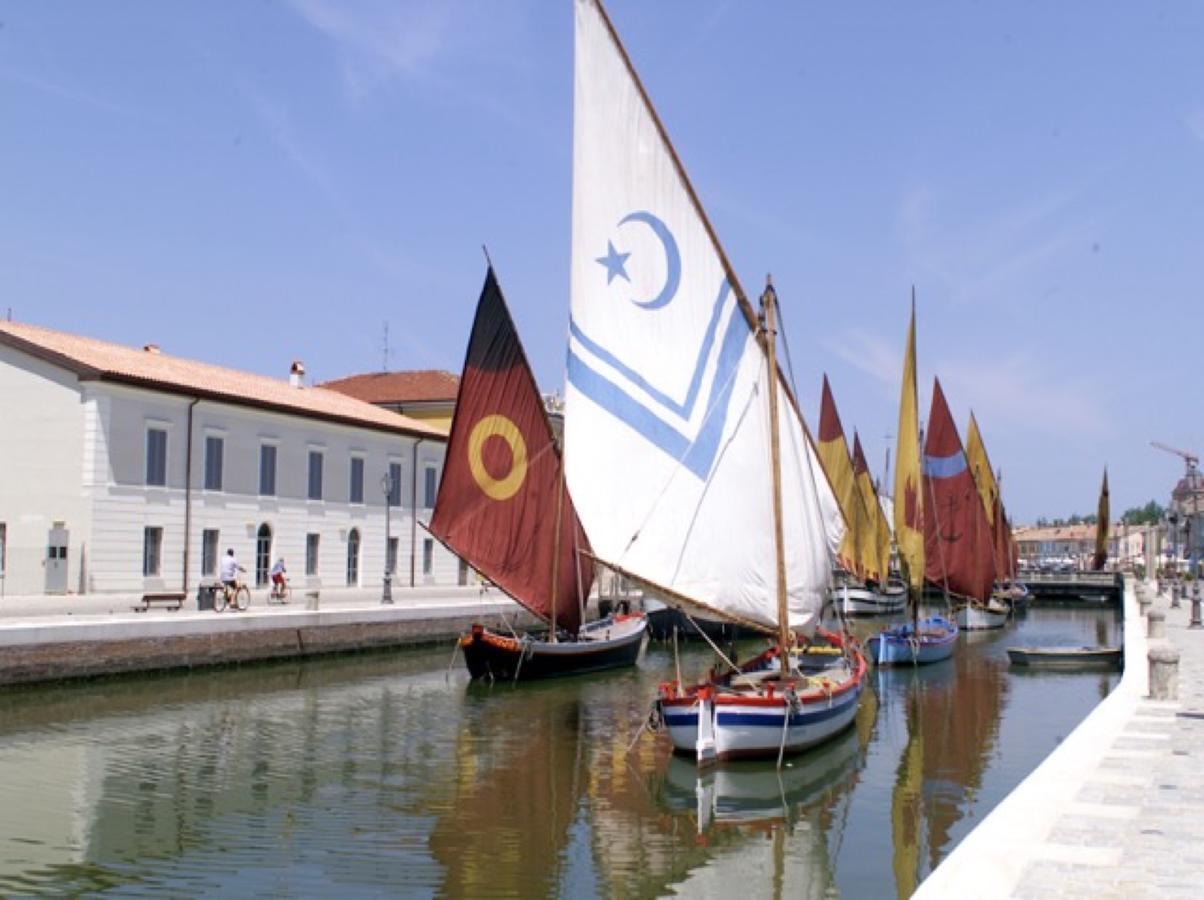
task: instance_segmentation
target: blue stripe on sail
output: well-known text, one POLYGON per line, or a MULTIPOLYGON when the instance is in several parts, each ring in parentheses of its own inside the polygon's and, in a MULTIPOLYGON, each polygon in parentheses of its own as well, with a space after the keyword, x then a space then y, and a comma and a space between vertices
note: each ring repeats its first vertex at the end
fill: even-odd
POLYGON ((729 283, 723 280, 699 352, 684 403, 680 403, 654 387, 639 373, 622 362, 612 353, 585 335, 574 319, 570 319, 570 334, 593 354, 621 373, 625 378, 652 396, 657 403, 684 418, 690 418, 697 396, 706 362, 712 347, 725 301, 730 292, 729 283))
POLYGON ((949 478, 961 474, 967 468, 964 454, 960 450, 949 456, 941 457, 923 455, 923 466, 924 474, 937 478, 949 478))
POLYGON ((629 426, 671 457, 680 460, 687 469, 704 481, 708 476, 726 425, 735 372, 751 334, 743 317, 737 310, 731 317, 721 347, 706 407, 706 416, 696 437, 691 441, 686 435, 663 420, 642 403, 580 358, 570 346, 568 357, 568 381, 586 396, 629 426))

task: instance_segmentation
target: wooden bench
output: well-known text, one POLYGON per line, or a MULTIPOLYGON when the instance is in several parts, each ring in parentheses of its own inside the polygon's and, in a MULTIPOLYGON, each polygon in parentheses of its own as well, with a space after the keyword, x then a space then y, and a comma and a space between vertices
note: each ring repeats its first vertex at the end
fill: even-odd
POLYGON ((144 593, 141 598, 141 605, 133 607, 133 611, 144 612, 150 609, 152 605, 161 605, 173 611, 179 610, 185 598, 185 592, 157 592, 157 593, 144 593))

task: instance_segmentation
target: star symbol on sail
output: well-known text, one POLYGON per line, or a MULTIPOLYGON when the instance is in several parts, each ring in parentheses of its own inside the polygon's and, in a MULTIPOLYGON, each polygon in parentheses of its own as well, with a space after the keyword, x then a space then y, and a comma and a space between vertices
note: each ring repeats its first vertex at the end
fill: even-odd
POLYGON ((625 264, 631 253, 618 253, 612 242, 608 240, 608 251, 606 256, 596 258, 596 262, 607 269, 607 285, 613 281, 614 277, 619 276, 630 283, 630 279, 625 269, 625 264))

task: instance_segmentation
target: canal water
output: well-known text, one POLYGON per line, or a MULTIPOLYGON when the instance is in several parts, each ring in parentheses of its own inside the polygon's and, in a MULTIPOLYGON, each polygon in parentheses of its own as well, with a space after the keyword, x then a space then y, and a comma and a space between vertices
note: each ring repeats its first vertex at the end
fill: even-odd
MULTIPOLYGON (((1003 631, 962 636, 954 660, 921 669, 872 671, 855 726, 834 743, 789 761, 779 775, 772 765, 732 765, 700 780, 693 762, 670 756, 664 737, 645 734, 628 750, 647 714, 656 685, 674 671, 672 651, 653 644, 636 671, 525 686, 469 684, 460 661, 449 671, 450 648, 374 654, 0 692, 0 894, 107 892, 116 895, 248 895, 618 897, 685 895, 828 897, 905 896, 1116 684, 1118 673, 1028 674, 1009 668, 1005 648, 1017 644, 1119 643, 1119 622, 1110 610, 1037 608, 1003 631)), ((683 674, 697 675, 713 662, 705 647, 682 650, 683 674)), ((882 623, 854 625, 865 635, 882 623)))

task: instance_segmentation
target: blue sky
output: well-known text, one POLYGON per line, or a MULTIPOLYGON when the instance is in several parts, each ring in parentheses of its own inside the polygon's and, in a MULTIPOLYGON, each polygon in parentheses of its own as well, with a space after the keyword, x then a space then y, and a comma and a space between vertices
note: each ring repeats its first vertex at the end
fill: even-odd
MULTIPOLYGON (((973 407, 1016 520, 1094 511, 1102 465, 1109 464, 1114 511, 1167 495, 1183 464, 1148 440, 1204 451, 1198 354, 1204 271, 1204 9, 1195 3, 725 3, 612 1, 608 8, 748 293, 774 273, 801 395, 813 426, 822 373, 829 373, 846 428, 858 427, 876 473, 893 434, 911 285, 917 287, 921 409, 938 374, 962 430, 973 407)), ((392 368, 459 368, 489 249, 541 385, 551 391, 563 384, 570 242, 572 11, 571 2, 274 2, 53 4, 32 1, 0 4, 0 304, 16 319, 283 377, 295 357, 319 380, 381 368, 383 323, 389 322, 392 368)))

